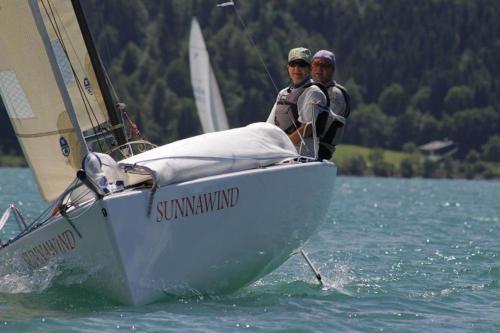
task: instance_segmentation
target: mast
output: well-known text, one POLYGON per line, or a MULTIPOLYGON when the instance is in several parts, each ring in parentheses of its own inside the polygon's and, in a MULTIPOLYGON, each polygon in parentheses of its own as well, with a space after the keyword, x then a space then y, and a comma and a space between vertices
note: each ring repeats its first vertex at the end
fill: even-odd
POLYGON ((90 57, 91 62, 95 72, 97 81, 107 110, 111 125, 112 132, 119 146, 126 143, 127 141, 124 131, 124 127, 118 116, 113 99, 111 95, 104 71, 104 69, 99 56, 86 21, 84 13, 79 0, 71 0, 72 5, 79 24, 82 35, 90 57))

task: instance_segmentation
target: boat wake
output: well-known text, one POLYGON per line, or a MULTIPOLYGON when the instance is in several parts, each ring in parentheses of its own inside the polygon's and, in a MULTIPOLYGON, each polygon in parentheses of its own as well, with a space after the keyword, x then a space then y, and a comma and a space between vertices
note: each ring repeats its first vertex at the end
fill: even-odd
POLYGON ((33 271, 27 271, 19 259, 9 259, 0 266, 0 293, 14 294, 23 293, 39 292, 43 291, 49 287, 54 279, 59 273, 58 265, 55 263, 33 271))
POLYGON ((343 295, 354 297, 354 294, 346 288, 354 279, 350 273, 350 267, 346 265, 337 263, 334 267, 329 269, 328 265, 324 265, 322 272, 322 279, 323 285, 320 290, 327 292, 332 291, 339 293, 343 295))
POLYGON ((270 275, 257 281, 241 292, 242 296, 246 296, 249 294, 272 294, 277 293, 282 295, 295 296, 299 295, 304 296, 334 298, 355 297, 355 292, 350 291, 349 287, 354 280, 350 267, 342 263, 336 263, 330 260, 321 265, 317 266, 322 278, 323 285, 320 284, 305 262, 300 260, 299 255, 290 260, 284 267, 284 269, 274 272, 270 275))
POLYGON ((18 259, 9 259, 0 268, 0 293, 10 294, 31 293, 40 293, 48 289, 54 285, 58 285, 68 287, 74 285, 81 285, 92 275, 92 271, 82 271, 76 268, 68 268, 56 261, 52 262, 40 268, 33 270, 27 270, 25 265, 18 259))

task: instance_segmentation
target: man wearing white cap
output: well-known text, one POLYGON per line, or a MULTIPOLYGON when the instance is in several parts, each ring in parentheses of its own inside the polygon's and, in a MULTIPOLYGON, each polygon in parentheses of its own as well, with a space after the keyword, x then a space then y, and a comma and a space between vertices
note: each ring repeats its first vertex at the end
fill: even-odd
POLYGON ((336 60, 333 52, 326 50, 320 50, 314 54, 312 61, 312 75, 314 82, 322 84, 327 90, 331 111, 327 116, 323 114, 318 119, 317 125, 320 136, 320 141, 318 155, 320 159, 330 159, 335 151, 335 148, 342 136, 346 120, 350 112, 350 98, 345 88, 335 82, 333 78, 335 71, 336 60))
POLYGON ((318 149, 319 141, 314 134, 316 120, 319 114, 328 112, 327 99, 324 93, 317 86, 313 85, 310 77, 311 67, 311 53, 308 49, 301 47, 291 49, 288 55, 288 72, 292 82, 290 86, 281 90, 278 94, 276 101, 266 122, 272 123, 281 128, 288 135, 290 139, 297 147, 299 154, 310 157, 318 158, 318 149))

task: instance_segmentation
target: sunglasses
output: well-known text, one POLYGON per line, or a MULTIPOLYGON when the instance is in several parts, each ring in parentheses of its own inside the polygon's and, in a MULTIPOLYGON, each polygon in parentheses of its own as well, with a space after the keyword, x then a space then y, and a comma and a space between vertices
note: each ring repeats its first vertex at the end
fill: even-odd
POLYGON ((319 67, 328 68, 332 67, 332 64, 328 62, 320 60, 314 60, 312 64, 313 67, 319 67))
POLYGON ((306 61, 302 60, 295 60, 288 63, 289 68, 290 67, 301 67, 301 68, 305 67, 309 67, 309 65, 306 61))

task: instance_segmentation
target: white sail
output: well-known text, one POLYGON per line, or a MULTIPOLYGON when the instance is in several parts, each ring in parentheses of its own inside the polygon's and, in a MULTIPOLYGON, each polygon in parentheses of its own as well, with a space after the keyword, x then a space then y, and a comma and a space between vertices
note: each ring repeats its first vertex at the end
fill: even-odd
POLYGON ((101 94, 95 81, 95 74, 91 66, 87 51, 70 0, 0 0, 0 90, 0 94, 26 158, 33 172, 43 198, 47 200, 54 200, 62 192, 75 177, 75 171, 80 168, 83 154, 87 149, 82 132, 107 122, 108 118, 102 103, 101 94))
POLYGON ((225 110, 215 76, 209 60, 209 56, 207 50, 200 27, 196 19, 193 18, 191 26, 189 45, 189 53, 191 82, 199 117, 204 133, 224 130, 229 128, 225 110))

